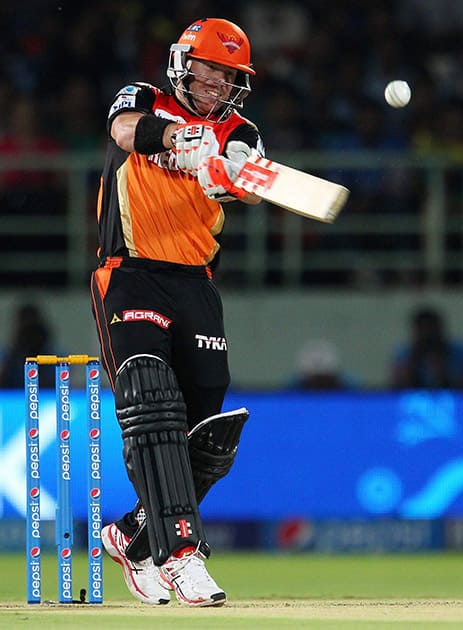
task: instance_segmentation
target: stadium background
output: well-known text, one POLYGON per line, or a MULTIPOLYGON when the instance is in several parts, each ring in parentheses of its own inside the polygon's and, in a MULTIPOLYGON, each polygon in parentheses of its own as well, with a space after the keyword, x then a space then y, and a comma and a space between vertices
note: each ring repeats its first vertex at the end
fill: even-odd
MULTIPOLYGON (((460 548, 462 544, 461 395, 457 392, 392 392, 389 388, 389 362, 395 345, 407 336, 408 315, 418 304, 432 304, 445 313, 454 336, 463 336, 461 296, 461 159, 463 148, 462 78, 459 45, 463 29, 463 11, 456 3, 434 0, 422 11, 419 2, 336 2, 328 13, 322 1, 233 3, 175 2, 162 12, 156 3, 83 2, 76 4, 28 0, 0 8, 2 67, 0 74, 0 228, 0 345, 7 347, 15 305, 34 300, 45 311, 59 351, 94 353, 97 349, 87 290, 88 273, 95 264, 94 205, 107 106, 113 92, 132 78, 163 84, 167 50, 188 22, 200 15, 222 15, 243 25, 251 38, 258 75, 246 111, 262 128, 269 157, 278 156, 295 165, 313 164, 318 172, 348 183, 353 193, 334 230, 284 216, 282 210, 229 208, 229 232, 225 233, 222 269, 217 279, 224 293, 234 385, 226 407, 247 405, 253 413, 233 475, 223 483, 224 502, 217 491, 204 507, 217 547, 252 546, 327 550, 359 550, 460 548), (343 367, 360 382, 355 392, 317 393, 288 391, 295 370, 297 351, 306 339, 330 338, 339 350, 343 367), (408 79, 413 91, 412 104, 402 112, 386 108, 382 95, 385 84, 392 78, 408 79), (33 138, 46 139, 25 150, 3 139, 27 128, 33 138), (364 128, 365 121, 372 123, 376 133, 364 128)), ((1 392, 1 462, 12 462, 13 478, 21 480, 21 393, 1 392)), ((10 519, 21 517, 20 485, 11 490, 4 481, 0 490, 1 549, 21 547, 21 525, 13 536, 10 519)), ((107 461, 119 447, 111 406, 107 406, 107 461)), ((109 490, 106 517, 114 515, 109 490)), ((53 497, 53 476, 46 482, 53 497)))

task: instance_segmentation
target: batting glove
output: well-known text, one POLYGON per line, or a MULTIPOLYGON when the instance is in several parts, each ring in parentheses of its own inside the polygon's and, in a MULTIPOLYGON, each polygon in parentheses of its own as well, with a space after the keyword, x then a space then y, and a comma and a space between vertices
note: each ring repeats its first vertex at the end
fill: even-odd
POLYGON ((226 158, 222 156, 217 156, 205 159, 201 164, 198 173, 198 181, 202 187, 204 192, 209 198, 220 201, 229 201, 237 198, 241 199, 246 196, 246 192, 234 185, 240 171, 247 158, 251 155, 251 149, 248 145, 241 141, 231 141, 227 144, 226 151, 226 158))
POLYGON ((198 175, 199 164, 207 157, 213 155, 218 155, 219 151, 219 143, 211 126, 199 124, 185 124, 178 128, 173 139, 174 149, 176 156, 177 167, 182 171, 195 177, 198 175))
POLYGON ((198 181, 207 197, 220 201, 226 201, 235 198, 241 199, 245 197, 247 193, 233 184, 237 178, 238 174, 241 169, 240 165, 222 156, 210 156, 201 162, 198 173, 198 181))

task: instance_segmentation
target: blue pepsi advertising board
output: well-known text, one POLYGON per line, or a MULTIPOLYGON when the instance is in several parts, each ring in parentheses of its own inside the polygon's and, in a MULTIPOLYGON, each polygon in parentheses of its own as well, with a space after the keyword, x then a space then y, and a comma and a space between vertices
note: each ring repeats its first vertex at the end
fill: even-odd
MULTIPOLYGON (((325 519, 373 519, 382 518, 427 519, 463 517, 463 395, 447 391, 413 391, 400 393, 230 393, 226 399, 224 411, 246 406, 252 414, 244 428, 235 464, 230 474, 212 489, 201 506, 203 518, 213 520, 271 520, 298 518, 325 519)), ((25 466, 24 392, 5 391, 0 394, 0 460, 3 471, 0 484, 0 518, 20 518, 25 516, 26 485, 25 466)), ((104 391, 102 397, 102 509, 105 522, 117 517, 133 506, 136 499, 123 464, 122 445, 111 392, 104 391)), ((56 506, 56 451, 55 392, 46 390, 40 394, 40 439, 41 505, 42 518, 54 518, 56 506)), ((86 404, 84 392, 74 391, 71 395, 71 492, 74 518, 86 520, 86 404)))

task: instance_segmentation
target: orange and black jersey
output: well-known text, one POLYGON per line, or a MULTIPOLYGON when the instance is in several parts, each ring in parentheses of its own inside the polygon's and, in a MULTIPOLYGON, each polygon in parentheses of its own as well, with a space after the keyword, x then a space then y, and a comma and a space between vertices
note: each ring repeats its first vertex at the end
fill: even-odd
MULTIPOLYGON (((153 155, 124 152, 109 135, 107 153, 98 198, 99 254, 101 259, 118 256, 157 260, 189 265, 207 265, 213 260, 219 248, 217 238, 223 229, 224 215, 221 204, 205 196, 196 178, 177 169, 175 155, 170 149, 153 155)), ((115 116, 122 112, 134 111, 144 113, 151 113, 174 122, 205 122, 185 108, 174 96, 147 84, 134 83, 122 89, 116 96, 110 109, 108 124, 108 130, 115 116)), ((220 153, 224 154, 228 140, 240 140, 263 153, 262 141, 255 125, 234 111, 225 122, 212 124, 220 146, 220 153)))

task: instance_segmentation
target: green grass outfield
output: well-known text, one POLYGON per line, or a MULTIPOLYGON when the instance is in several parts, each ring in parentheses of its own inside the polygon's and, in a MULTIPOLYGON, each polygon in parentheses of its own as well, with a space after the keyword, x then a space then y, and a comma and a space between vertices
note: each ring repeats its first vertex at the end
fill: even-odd
MULTIPOLYGON (((416 629, 463 628, 463 556, 459 554, 340 556, 303 554, 289 555, 267 554, 217 554, 208 561, 208 568, 219 584, 227 591, 229 602, 222 608, 191 609, 179 606, 175 601, 164 607, 152 607, 136 602, 126 590, 120 568, 106 556, 104 560, 104 605, 98 606, 26 605, 25 600, 25 561, 23 555, 0 555, 0 628, 17 628, 32 624, 36 628, 122 628, 221 629, 235 628, 246 629, 309 628, 316 630, 416 629)), ((42 557, 43 599, 57 600, 56 562, 53 555, 42 557)), ((87 586, 86 556, 75 553, 73 570, 75 598, 81 588, 87 586)))

